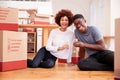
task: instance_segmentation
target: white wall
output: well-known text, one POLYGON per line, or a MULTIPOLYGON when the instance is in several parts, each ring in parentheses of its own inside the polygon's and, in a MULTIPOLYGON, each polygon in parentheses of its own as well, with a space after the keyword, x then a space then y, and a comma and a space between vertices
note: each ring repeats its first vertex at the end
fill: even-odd
POLYGON ((99 27, 103 34, 104 35, 109 35, 110 33, 110 0, 91 0, 91 5, 90 9, 91 7, 90 12, 90 19, 91 25, 96 25, 94 26, 99 27))
POLYGON ((110 23, 111 27, 111 34, 115 35, 115 19, 120 18, 120 0, 111 0, 111 7, 110 5, 111 11, 110 10, 111 15, 111 19, 110 23))
POLYGON ((104 36, 105 34, 106 36, 109 35, 115 35, 115 20, 116 18, 120 18, 120 9, 119 11, 120 5, 119 6, 120 0, 91 0, 90 11, 90 21, 91 25, 95 25, 99 27, 101 30, 104 36))
POLYGON ((54 16, 60 9, 67 9, 71 10, 74 14, 80 13, 84 15, 86 19, 88 24, 89 24, 90 18, 89 13, 90 15, 90 0, 52 0, 52 3, 53 7, 52 5, 53 11, 54 16))

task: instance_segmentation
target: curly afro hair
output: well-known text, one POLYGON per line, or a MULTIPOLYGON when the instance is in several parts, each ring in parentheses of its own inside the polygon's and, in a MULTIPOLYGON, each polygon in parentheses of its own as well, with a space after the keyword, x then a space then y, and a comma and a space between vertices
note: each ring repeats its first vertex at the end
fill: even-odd
POLYGON ((66 9, 64 9, 60 10, 56 15, 55 18, 55 22, 60 26, 61 26, 60 23, 60 22, 61 17, 65 17, 64 16, 68 17, 69 22, 68 26, 72 25, 73 20, 72 17, 73 19, 73 14, 70 10, 66 9))

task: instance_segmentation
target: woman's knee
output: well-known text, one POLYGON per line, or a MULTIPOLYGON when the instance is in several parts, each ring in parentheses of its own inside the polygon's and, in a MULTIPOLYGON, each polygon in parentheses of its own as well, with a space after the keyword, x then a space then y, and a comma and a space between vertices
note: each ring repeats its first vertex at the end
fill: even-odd
POLYGON ((50 59, 49 59, 46 61, 41 62, 39 66, 45 68, 51 68, 55 66, 55 61, 54 61, 50 59))
POLYGON ((27 67, 33 68, 37 68, 39 66, 37 64, 33 63, 33 61, 29 59, 27 59, 27 67))
POLYGON ((55 66, 55 62, 51 61, 49 61, 48 65, 47 63, 47 68, 51 68, 55 66))
POLYGON ((38 52, 41 51, 45 51, 46 49, 47 48, 43 47, 41 48, 40 48, 38 52))

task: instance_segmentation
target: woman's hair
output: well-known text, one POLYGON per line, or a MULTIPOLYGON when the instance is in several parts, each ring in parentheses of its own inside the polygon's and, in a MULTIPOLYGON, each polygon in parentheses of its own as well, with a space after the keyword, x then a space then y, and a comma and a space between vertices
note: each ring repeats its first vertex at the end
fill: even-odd
POLYGON ((66 17, 68 18, 69 22, 68 26, 70 26, 72 24, 73 20, 72 21, 73 15, 71 11, 66 9, 63 9, 61 10, 56 14, 55 18, 55 22, 60 26, 62 25, 60 25, 60 21, 61 17, 67 16, 66 17))

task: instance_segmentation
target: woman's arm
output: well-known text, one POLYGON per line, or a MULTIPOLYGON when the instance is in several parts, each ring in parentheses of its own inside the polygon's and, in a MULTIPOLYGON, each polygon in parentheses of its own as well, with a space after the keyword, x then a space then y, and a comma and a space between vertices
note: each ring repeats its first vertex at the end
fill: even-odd
POLYGON ((52 42, 53 44, 54 35, 55 37, 54 30, 52 30, 49 35, 49 37, 46 45, 46 49, 49 51, 53 52, 57 52, 58 47, 53 46, 52 42))

